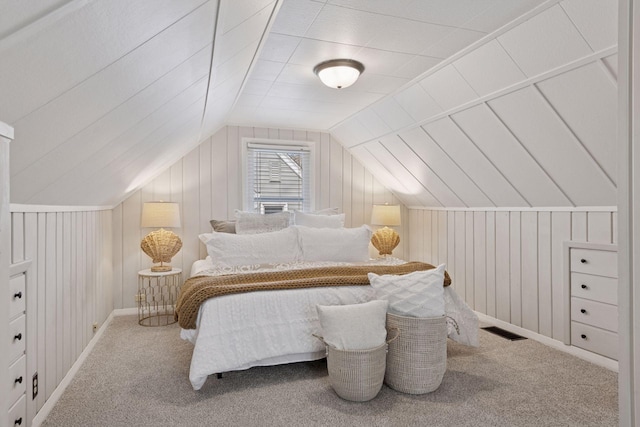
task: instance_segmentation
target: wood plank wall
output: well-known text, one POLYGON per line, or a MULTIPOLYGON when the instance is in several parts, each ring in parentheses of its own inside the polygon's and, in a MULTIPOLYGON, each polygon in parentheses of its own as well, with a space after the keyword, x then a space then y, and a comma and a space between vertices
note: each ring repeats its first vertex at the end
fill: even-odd
POLYGON ((15 211, 12 207, 11 226, 12 264, 28 259, 32 262, 27 272, 26 291, 26 327, 27 398, 27 419, 29 423, 62 380, 92 338, 94 321, 100 327, 113 310, 112 281, 112 210, 80 211, 30 212, 15 211), (32 390, 31 378, 37 371, 39 382, 39 393, 35 400, 31 400, 32 390))
MULTIPOLYGON (((227 126, 208 139, 202 141, 200 145, 114 209, 113 213, 114 273, 114 308, 136 307, 135 296, 137 292, 137 272, 150 266, 150 259, 140 250, 140 241, 149 230, 140 228, 140 217, 142 205, 145 201, 158 200, 178 202, 181 208, 182 228, 174 231, 181 237, 183 244, 181 251, 173 258, 172 265, 183 269, 183 276, 187 278, 193 261, 206 257, 205 248, 198 239, 198 234, 211 231, 209 220, 233 218, 235 209, 242 209, 241 142, 245 137, 283 140, 316 141, 315 174, 315 209, 337 207, 346 214, 345 227, 356 227, 369 222, 372 205, 381 203, 400 204, 394 195, 384 187, 345 149, 327 133, 251 127, 227 126)), ((398 227, 402 242, 393 254, 401 258, 408 251, 407 227, 398 227)), ((408 224, 408 210, 403 207, 403 223, 408 224)))
POLYGON ((435 264, 446 263, 456 291, 473 310, 560 341, 564 340, 563 269, 563 242, 568 240, 599 243, 616 243, 617 229, 617 213, 613 211, 566 211, 432 210, 409 209, 409 253, 412 260, 421 260, 435 264))

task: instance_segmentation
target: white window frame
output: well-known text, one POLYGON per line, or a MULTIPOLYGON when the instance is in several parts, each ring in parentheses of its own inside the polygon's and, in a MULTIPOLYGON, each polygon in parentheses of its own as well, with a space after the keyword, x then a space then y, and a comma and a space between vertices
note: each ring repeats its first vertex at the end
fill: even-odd
POLYGON ((310 198, 309 205, 311 210, 315 210, 315 167, 316 145, 315 141, 279 140, 260 138, 245 138, 241 138, 241 164, 242 176, 241 197, 243 210, 248 211, 252 211, 254 206, 249 206, 246 195, 248 191, 248 178, 247 174, 248 152, 248 148, 249 144, 271 146, 268 148, 276 148, 291 149, 294 147, 303 147, 310 152, 309 167, 309 192, 310 198))

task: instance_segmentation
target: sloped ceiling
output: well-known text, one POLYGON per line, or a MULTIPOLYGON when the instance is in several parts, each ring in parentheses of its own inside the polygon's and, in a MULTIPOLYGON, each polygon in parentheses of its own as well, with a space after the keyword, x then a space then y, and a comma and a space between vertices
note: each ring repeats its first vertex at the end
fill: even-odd
POLYGON ((0 3, 0 119, 15 127, 17 139, 12 146, 12 202, 60 205, 115 205, 225 124, 331 131, 380 181, 394 191, 406 205, 428 207, 615 206, 615 145, 617 0, 247 0, 135 0, 37 0, 31 1, 9 0, 0 3), (314 64, 336 57, 354 58, 364 63, 366 70, 355 86, 339 91, 323 87, 312 73, 314 64))

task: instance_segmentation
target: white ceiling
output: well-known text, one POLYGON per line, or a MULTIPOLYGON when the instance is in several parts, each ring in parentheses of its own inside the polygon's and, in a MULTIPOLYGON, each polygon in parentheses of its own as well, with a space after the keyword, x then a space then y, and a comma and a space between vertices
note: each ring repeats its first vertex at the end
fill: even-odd
POLYGON ((13 203, 69 205, 114 205, 154 177, 225 124, 331 131, 373 173, 410 206, 562 206, 615 204, 615 152, 606 144, 615 136, 616 0, 164 0, 2 0, 0 6, 0 119, 15 127, 16 141, 12 144, 11 177, 13 203), (366 68, 358 83, 341 91, 322 86, 312 70, 317 63, 336 57, 359 59, 366 68), (523 170, 533 178, 524 180, 523 170))

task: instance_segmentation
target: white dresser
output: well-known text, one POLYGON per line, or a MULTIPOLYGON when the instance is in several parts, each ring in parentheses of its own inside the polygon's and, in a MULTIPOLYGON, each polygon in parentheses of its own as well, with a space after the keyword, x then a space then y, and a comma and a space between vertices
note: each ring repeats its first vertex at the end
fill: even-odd
POLYGON ((565 242, 565 343, 616 360, 618 359, 618 280, 617 245, 597 244, 578 242, 565 242))
POLYGON ((26 397, 27 382, 26 363, 26 315, 25 311, 26 289, 26 272, 30 264, 30 260, 11 265, 10 269, 9 294, 9 340, 8 355, 9 369, 8 422, 8 426, 27 426, 26 397))

